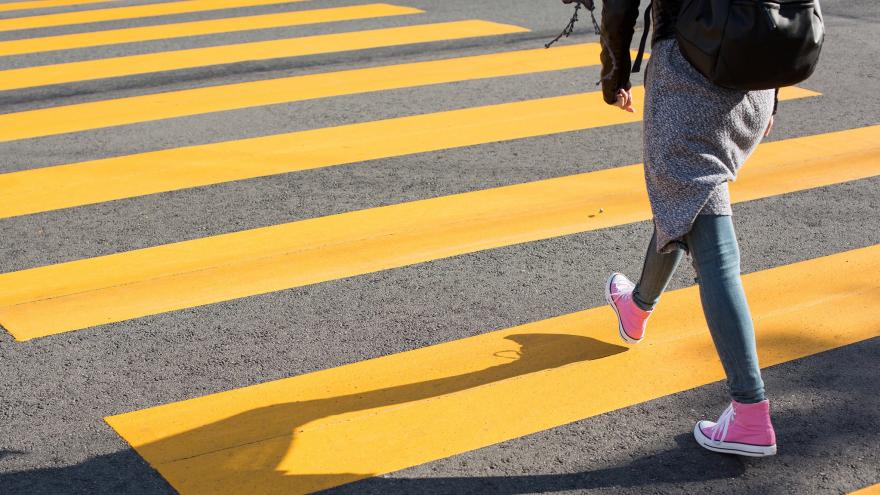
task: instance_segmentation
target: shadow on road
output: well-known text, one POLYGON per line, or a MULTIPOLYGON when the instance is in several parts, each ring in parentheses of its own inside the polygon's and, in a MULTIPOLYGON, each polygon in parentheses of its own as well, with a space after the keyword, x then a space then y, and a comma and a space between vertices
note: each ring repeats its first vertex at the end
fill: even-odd
MULTIPOLYGON (((283 403, 255 409, 139 447, 138 451, 146 458, 171 460, 198 456, 227 449, 231 445, 247 446, 211 465, 211 477, 223 484, 231 479, 255 481, 250 486, 255 490, 271 487, 283 493, 301 492, 304 486, 312 490, 330 487, 362 479, 367 475, 343 473, 309 476, 288 475, 276 470, 283 458, 295 447, 296 437, 288 440, 290 433, 316 420, 348 413, 424 400, 574 363, 600 359, 626 351, 624 347, 577 335, 557 334, 518 334, 505 337, 520 347, 495 354, 510 360, 502 364, 464 374, 324 399, 283 403), (279 441, 258 441, 282 437, 279 441)), ((88 479, 90 470, 104 471, 102 465, 123 462, 127 453, 118 457, 113 455, 96 458, 75 466, 56 469, 42 469, 0 475, 0 486, 29 486, 29 493, 54 492, 51 488, 79 483, 88 479)))
MULTIPOLYGON (((318 487, 354 483, 325 490, 324 494, 462 494, 467 493, 522 494, 613 487, 624 489, 673 484, 684 490, 699 487, 701 482, 740 479, 748 483, 743 474, 757 462, 761 469, 779 472, 777 482, 810 476, 817 466, 814 452, 839 450, 841 445, 853 446, 855 437, 869 445, 879 437, 877 414, 853 414, 853 407, 864 408, 879 391, 871 373, 857 363, 870 363, 876 356, 878 339, 827 352, 806 362, 784 365, 799 367, 802 374, 790 385, 797 390, 778 390, 781 395, 811 393, 813 383, 827 376, 828 364, 849 360, 856 364, 855 373, 835 377, 837 382, 845 382, 847 386, 827 384, 853 400, 852 407, 795 409, 774 418, 781 443, 780 456, 756 461, 702 451, 686 432, 675 437, 676 447, 607 468, 573 473, 501 476, 406 478, 364 478, 362 474, 348 473, 308 476, 288 476, 274 469, 292 445, 283 441, 280 448, 261 450, 243 465, 217 465, 218 477, 243 476, 254 480, 254 493, 259 493, 259 486, 273 486, 282 493, 307 486, 318 487)), ((313 420, 331 415, 424 399, 575 362, 601 358, 623 352, 625 348, 582 337, 566 335, 514 335, 507 338, 520 345, 520 352, 508 363, 461 375, 329 399, 288 403, 256 409, 144 447, 149 449, 182 448, 190 442, 214 441, 215 436, 248 427, 262 428, 273 422, 283 421, 289 432, 313 420)), ((154 494, 174 492, 131 449, 117 453, 96 457, 77 465, 0 474, 0 493, 54 494, 95 493, 154 494)), ((5 456, 26 455, 18 452, 0 451, 0 467, 5 456)))
POLYGON ((681 434, 675 437, 677 447, 640 458, 628 463, 609 468, 572 473, 504 476, 406 478, 371 478, 351 485, 323 491, 321 495, 362 494, 488 494, 511 495, 583 490, 612 487, 624 488, 650 486, 664 483, 689 483, 738 477, 745 472, 745 466, 739 459, 732 456, 718 456, 703 452, 693 441, 690 434, 681 434), (691 469, 681 469, 686 465, 691 469))

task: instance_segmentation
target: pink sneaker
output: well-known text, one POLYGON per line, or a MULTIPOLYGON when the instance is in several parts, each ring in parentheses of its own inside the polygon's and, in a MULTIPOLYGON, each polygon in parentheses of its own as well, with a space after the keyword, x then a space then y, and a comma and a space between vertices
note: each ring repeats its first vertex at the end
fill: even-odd
POLYGON ((624 341, 630 344, 636 344, 644 338, 647 320, 652 312, 643 310, 636 305, 632 298, 632 293, 635 287, 633 283, 625 276, 619 273, 612 273, 607 282, 605 292, 606 300, 618 316, 619 324, 619 334, 624 341))
POLYGON ((759 457, 775 455, 777 451, 775 433, 770 420, 768 400, 753 404, 743 404, 733 401, 723 413, 717 422, 699 421, 694 428, 694 436, 698 443, 706 449, 717 452, 746 456, 759 457))

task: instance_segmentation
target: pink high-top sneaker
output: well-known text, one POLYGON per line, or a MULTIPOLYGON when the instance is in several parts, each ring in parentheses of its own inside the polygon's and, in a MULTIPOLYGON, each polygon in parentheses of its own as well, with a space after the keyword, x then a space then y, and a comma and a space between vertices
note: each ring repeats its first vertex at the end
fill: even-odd
POLYGON ((618 316, 619 324, 619 334, 624 341, 631 344, 636 344, 644 338, 646 324, 651 312, 643 310, 636 305, 632 298, 632 293, 635 287, 633 283, 625 276, 619 273, 612 273, 607 282, 605 292, 606 300, 618 316))
POLYGON ((733 401, 716 422, 706 421, 699 421, 694 428, 694 436, 698 443, 706 449, 717 452, 747 456, 759 457, 775 455, 777 450, 775 434, 770 418, 768 400, 752 404, 744 404, 733 401))

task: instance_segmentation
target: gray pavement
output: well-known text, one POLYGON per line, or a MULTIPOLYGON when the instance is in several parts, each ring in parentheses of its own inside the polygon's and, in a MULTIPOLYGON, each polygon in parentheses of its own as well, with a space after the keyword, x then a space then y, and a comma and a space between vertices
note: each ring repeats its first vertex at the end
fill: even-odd
MULTIPOLYGON (((637 272, 651 228, 646 222, 503 248, 347 279, 138 319, 21 343, 0 331, 0 494, 173 493, 172 489, 103 422, 103 417, 426 346, 601 305, 601 285, 610 269, 637 272)), ((767 369, 766 376, 780 438, 780 455, 772 459, 746 460, 702 452, 688 437, 694 419, 719 413, 725 402, 723 386, 717 383, 332 491, 342 493, 771 493, 838 494, 880 482, 880 385, 877 381, 880 337, 767 369)), ((640 125, 634 124, 428 153, 217 185, 0 220, 0 273, 324 215, 619 166, 640 161, 640 125)), ((452 20, 482 19, 528 26, 530 33, 212 67, 0 93, 0 113, 210 85, 538 47, 562 29, 571 11, 556 1, 492 0, 487 2, 409 0, 393 3, 423 8, 426 14, 0 58, 0 69, 183 48, 452 20)), ((160 149, 592 90, 599 69, 591 68, 380 92, 231 111, 0 144, 0 173, 160 149)), ((880 179, 872 178, 736 205, 735 218, 746 273, 880 243, 880 179)), ((880 101, 877 94, 880 6, 875 0, 823 1, 829 34, 819 70, 804 86, 824 96, 782 103, 771 141, 879 123, 880 101)), ((317 0, 305 3, 241 9, 252 14, 363 3, 317 0)), ((0 33, 0 40, 91 30, 94 25, 0 33)), ((175 21, 226 17, 229 11, 173 16, 175 21)), ((584 20, 568 43, 594 41, 584 20)), ((156 18, 106 23, 102 28, 156 24, 156 18)), ((682 267, 672 288, 693 284, 690 267, 682 267)), ((83 6, 32 11, 38 13, 83 10, 83 6)), ((114 2, 134 6, 150 1, 114 2)))

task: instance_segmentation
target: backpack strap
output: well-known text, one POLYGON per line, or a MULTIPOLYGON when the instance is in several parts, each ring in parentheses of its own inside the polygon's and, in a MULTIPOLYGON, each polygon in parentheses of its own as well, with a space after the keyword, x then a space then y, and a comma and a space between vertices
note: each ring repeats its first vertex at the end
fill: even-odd
POLYGON ((648 4, 645 10, 644 17, 644 24, 642 36, 640 41, 639 50, 632 67, 632 73, 636 73, 639 72, 643 58, 650 28, 651 20, 651 16, 652 2, 648 4))

